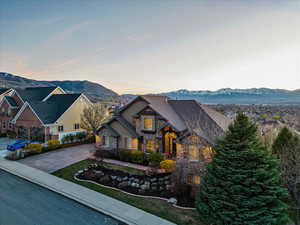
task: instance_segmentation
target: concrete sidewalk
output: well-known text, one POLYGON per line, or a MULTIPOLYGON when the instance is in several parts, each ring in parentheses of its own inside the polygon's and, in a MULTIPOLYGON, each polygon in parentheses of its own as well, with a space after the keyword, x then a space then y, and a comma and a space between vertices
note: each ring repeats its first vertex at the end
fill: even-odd
POLYGON ((175 225, 175 224, 136 208, 120 201, 114 199, 102 194, 73 183, 54 176, 14 161, 10 161, 0 158, 0 169, 1 169, 30 181, 72 199, 82 204, 90 207, 98 211, 113 217, 130 225, 175 225))

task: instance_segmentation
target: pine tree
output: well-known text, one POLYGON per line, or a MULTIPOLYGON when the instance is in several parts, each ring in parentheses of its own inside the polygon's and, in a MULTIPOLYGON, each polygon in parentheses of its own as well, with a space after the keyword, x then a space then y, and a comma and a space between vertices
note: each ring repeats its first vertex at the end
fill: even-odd
POLYGON ((197 196, 196 206, 200 215, 200 219, 206 224, 213 225, 284 225, 288 223, 287 206, 283 201, 287 196, 287 190, 281 186, 280 174, 278 168, 278 162, 261 143, 258 138, 256 125, 248 119, 248 117, 240 113, 234 122, 230 127, 224 138, 218 141, 215 147, 216 153, 212 162, 208 165, 206 174, 200 186, 200 190, 197 196))
POLYGON ((279 158, 280 162, 280 168, 284 184, 287 188, 290 195, 290 199, 291 207, 294 212, 294 218, 295 225, 299 225, 300 223, 300 163, 300 137, 289 129, 285 127, 281 130, 272 147, 273 153, 279 158))

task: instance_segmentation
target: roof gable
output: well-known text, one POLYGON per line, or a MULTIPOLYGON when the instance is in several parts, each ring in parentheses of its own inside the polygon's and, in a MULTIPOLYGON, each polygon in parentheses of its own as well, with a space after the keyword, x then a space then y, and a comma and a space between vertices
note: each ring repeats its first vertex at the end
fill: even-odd
POLYGON ((48 124, 55 123, 65 112, 65 111, 69 109, 73 103, 82 95, 80 94, 56 94, 58 95, 53 95, 45 101, 43 102, 31 102, 30 104, 33 109, 37 114, 44 124, 48 124))
POLYGON ((154 96, 147 95, 143 96, 140 96, 148 102, 151 108, 164 118, 175 128, 179 131, 183 131, 183 130, 187 129, 187 128, 184 122, 180 117, 174 110, 169 103, 170 98, 163 96, 154 96))
POLYGON ((37 101, 41 101, 45 98, 57 88, 56 86, 52 86, 50 87, 30 87, 23 89, 16 89, 17 92, 24 102, 26 101, 28 102, 37 101))

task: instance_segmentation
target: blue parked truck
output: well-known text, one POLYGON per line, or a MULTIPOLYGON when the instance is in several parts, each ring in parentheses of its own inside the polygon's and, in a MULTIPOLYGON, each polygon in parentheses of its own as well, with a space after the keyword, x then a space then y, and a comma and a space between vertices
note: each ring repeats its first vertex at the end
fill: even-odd
POLYGON ((7 150, 10 151, 14 151, 21 148, 25 148, 28 144, 33 143, 41 143, 37 141, 21 140, 16 140, 14 143, 7 145, 7 150))

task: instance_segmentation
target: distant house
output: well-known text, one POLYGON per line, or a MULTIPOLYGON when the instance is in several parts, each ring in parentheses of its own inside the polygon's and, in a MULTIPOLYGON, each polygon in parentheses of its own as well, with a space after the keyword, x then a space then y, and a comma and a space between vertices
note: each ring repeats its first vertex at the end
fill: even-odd
POLYGON ((137 150, 147 152, 158 152, 165 155, 165 158, 182 159, 187 159, 192 165, 192 162, 200 162, 203 158, 203 152, 213 146, 217 137, 224 135, 224 134, 232 120, 207 106, 201 104, 194 100, 173 100, 167 97, 161 96, 139 96, 119 110, 119 111, 114 117, 100 128, 98 132, 99 136, 97 144, 101 149, 114 151, 115 150, 126 149, 137 150))
POLYGON ((0 103, 0 107, 1 133, 14 132, 18 138, 30 139, 46 141, 50 139, 56 139, 61 140, 66 134, 73 134, 85 131, 80 128, 80 115, 84 108, 88 106, 90 102, 84 94, 67 94, 64 90, 59 87, 32 87, 34 88, 18 89, 11 89, 12 91, 8 95, 4 95, 0 103))

